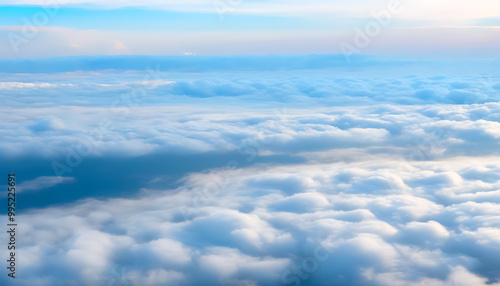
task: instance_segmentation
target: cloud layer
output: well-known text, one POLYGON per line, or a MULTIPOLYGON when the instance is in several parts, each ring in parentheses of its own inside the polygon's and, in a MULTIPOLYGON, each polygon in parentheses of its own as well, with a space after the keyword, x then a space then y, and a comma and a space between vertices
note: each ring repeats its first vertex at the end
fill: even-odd
MULTIPOLYGON (((500 127, 499 78, 496 72, 445 73, 446 66, 433 74, 415 69, 415 75, 402 74, 395 67, 358 67, 353 70, 333 69, 259 70, 207 70, 195 72, 143 71, 105 71, 26 74, 22 83, 16 74, 5 74, 0 85, 0 98, 5 104, 0 113, 0 147, 3 151, 2 170, 16 166, 21 181, 19 267, 15 285, 386 285, 500 285, 499 267, 500 243, 500 185, 499 150, 500 127)), ((0 281, 10 283, 3 275, 0 281)))
POLYGON ((128 285, 228 285, 329 285, 333 283, 340 285, 484 285, 489 281, 498 281, 499 213, 499 182, 496 156, 480 157, 466 157, 402 164, 401 160, 389 159, 384 155, 359 158, 351 162, 331 159, 327 162, 282 166, 262 166, 234 169, 223 168, 186 177, 182 186, 174 190, 147 190, 137 199, 89 200, 66 206, 31 211, 22 215, 23 227, 19 235, 25 238, 19 253, 24 262, 19 269, 21 285, 66 285, 78 280, 77 285, 105 285, 122 281, 128 285))

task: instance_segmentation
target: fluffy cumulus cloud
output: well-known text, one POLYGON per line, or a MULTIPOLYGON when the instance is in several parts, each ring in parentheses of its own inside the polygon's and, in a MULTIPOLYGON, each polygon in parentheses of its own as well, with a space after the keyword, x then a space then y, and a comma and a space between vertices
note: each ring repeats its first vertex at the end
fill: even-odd
POLYGON ((160 73, 161 85, 146 72, 81 72, 27 75, 25 84, 16 83, 7 74, 0 95, 12 112, 1 112, 0 141, 6 162, 24 162, 28 156, 32 165, 19 165, 24 181, 18 186, 26 204, 40 197, 42 203, 20 212, 19 270, 15 285, 434 285, 500 285, 500 196, 498 75, 423 75, 339 73, 321 71, 251 72, 160 73), (45 198, 75 194, 63 203, 45 198), (131 186, 132 193, 119 192, 131 186), (34 173, 31 166, 44 170, 34 173), (93 185, 88 174, 98 183, 93 185))
POLYGON ((413 162, 411 167, 403 168, 400 161, 382 155, 368 159, 360 158, 351 162, 340 159, 329 162, 281 166, 258 166, 246 168, 223 168, 187 176, 183 185, 173 190, 151 190, 134 199, 86 200, 73 205, 28 211, 22 215, 23 227, 18 234, 24 238, 19 254, 25 261, 19 270, 22 275, 19 280, 26 285, 66 285, 78 280, 77 285, 106 285, 123 281, 132 285, 288 285, 351 285, 355 283, 365 285, 483 285, 498 281, 499 217, 499 180, 467 178, 473 170, 482 169, 487 178, 499 171, 493 168, 500 158, 496 156, 482 158, 474 157, 413 162))

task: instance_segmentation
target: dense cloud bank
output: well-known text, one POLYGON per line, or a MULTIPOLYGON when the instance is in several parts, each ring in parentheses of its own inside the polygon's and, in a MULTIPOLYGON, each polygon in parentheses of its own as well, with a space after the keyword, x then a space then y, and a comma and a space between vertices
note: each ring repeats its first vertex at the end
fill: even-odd
POLYGON ((19 255, 23 260, 20 269, 20 285, 70 285, 76 281, 78 285, 269 285, 485 285, 488 281, 498 281, 499 255, 499 179, 498 156, 456 158, 411 163, 382 156, 368 154, 351 162, 342 161, 334 151, 329 162, 282 166, 259 166, 244 168, 229 167, 191 175, 185 178, 182 186, 174 190, 142 190, 141 198, 133 199, 88 200, 65 206, 30 211, 20 216, 23 226, 19 234, 23 239, 19 255))
POLYGON ((498 140, 500 133, 500 103, 468 105, 421 105, 417 106, 385 105, 358 107, 343 107, 291 109, 282 104, 277 104, 278 108, 246 109, 234 106, 232 111, 190 106, 138 107, 131 109, 119 108, 115 110, 98 107, 48 107, 18 110, 16 114, 2 113, 2 139, 0 143, 7 157, 26 156, 43 156, 47 158, 54 158, 76 153, 83 157, 105 157, 109 156, 132 157, 158 153, 183 154, 197 154, 209 152, 229 152, 236 151, 242 154, 263 155, 286 155, 342 149, 361 149, 368 152, 408 155, 420 150, 419 160, 462 155, 489 155, 499 151, 498 140))
POLYGON ((90 194, 85 199, 72 202, 22 211, 19 216, 19 270, 15 285, 462 285, 499 285, 500 228, 500 170, 499 163, 500 113, 498 74, 419 75, 327 74, 323 71, 256 73, 151 73, 107 71, 96 74, 86 72, 28 75, 23 83, 7 74, 0 83, 0 98, 7 103, 0 114, 0 147, 5 162, 38 157, 49 173, 24 175, 19 194, 26 202, 38 194, 52 196, 57 188, 90 194), (92 165, 99 171, 109 168, 117 170, 111 178, 93 176, 105 186, 98 196, 81 177, 87 162, 109 162, 115 165, 92 165), (123 196, 110 190, 127 180, 126 169, 136 170, 135 196, 123 196), (170 158, 175 155, 177 160, 160 162, 151 158, 170 158), (166 178, 175 178, 175 184, 166 184, 166 178))
POLYGON ((192 73, 188 72, 169 72, 168 66, 154 65, 143 71, 105 71, 87 72, 81 71, 49 74, 23 74, 22 79, 16 74, 4 74, 0 83, 0 97, 5 103, 5 107, 20 107, 81 106, 96 106, 111 109, 122 107, 173 105, 188 103, 200 106, 261 106, 265 104, 275 107, 278 102, 288 107, 323 106, 360 106, 386 103, 408 105, 439 104, 468 104, 498 102, 500 89, 500 70, 492 67, 477 73, 456 72, 443 74, 439 69, 427 68, 416 74, 401 74, 405 67, 395 68, 373 67, 346 71, 338 68, 282 71, 217 71, 192 73))

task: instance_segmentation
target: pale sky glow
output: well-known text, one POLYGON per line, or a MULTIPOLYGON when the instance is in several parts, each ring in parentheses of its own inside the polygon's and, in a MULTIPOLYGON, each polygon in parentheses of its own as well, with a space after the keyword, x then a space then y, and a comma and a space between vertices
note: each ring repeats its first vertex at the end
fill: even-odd
MULTIPOLYGON (((338 45, 344 41, 349 42, 353 36, 347 31, 319 31, 315 32, 301 31, 296 32, 288 31, 277 33, 272 31, 256 32, 252 31, 236 32, 225 31, 213 32, 200 32, 194 31, 187 33, 152 31, 143 32, 139 31, 126 32, 120 31, 79 30, 59 27, 41 28, 36 38, 32 40, 33 45, 21 46, 22 50, 19 55, 31 58, 35 57, 85 55, 132 55, 136 54, 157 55, 181 55, 190 52, 200 55, 234 55, 279 53, 284 54, 338 54, 342 52, 338 45)), ((454 56, 469 55, 470 51, 482 50, 482 56, 495 56, 500 45, 500 27, 452 27, 450 28, 402 28, 389 30, 364 50, 366 54, 392 55, 407 56, 422 53, 440 56, 454 56)), ((0 46, 0 52, 4 55, 12 54, 11 46, 0 46)), ((6 30, 21 32, 21 27, 0 27, 6 30)))
MULTIPOLYGON (((113 0, 109 1, 91 0, 47 0, 43 3, 57 3, 62 6, 72 6, 110 9, 128 7, 137 7, 168 10, 173 11, 198 12, 213 12, 216 5, 236 7, 230 13, 245 14, 257 13, 281 15, 290 13, 295 14, 316 13, 320 14, 327 13, 334 13, 346 17, 362 17, 367 15, 367 11, 377 11, 387 6, 392 1, 369 0, 338 1, 318 0, 307 1, 291 0, 256 1, 244 0, 233 1, 193 0, 184 1, 166 0, 153 0, 139 1, 113 0)), ((409 7, 410 11, 406 11, 400 18, 420 20, 463 20, 494 17, 500 17, 500 2, 493 0, 470 1, 466 0, 421 0, 417 1, 407 0, 398 0, 401 5, 409 7)), ((40 0, 4 0, 2 5, 40 5, 40 0)))
POLYGON ((280 54, 332 54, 342 52, 342 42, 354 46, 360 31, 366 33, 366 29, 374 28, 376 35, 370 35, 368 44, 356 49, 357 54, 421 56, 437 55, 447 50, 456 55, 496 57, 499 49, 500 2, 492 0, 468 1, 431 0, 417 1, 376 1, 372 0, 340 1, 246 1, 204 0, 182 1, 141 1, 139 8, 136 1, 107 1, 73 0, 60 1, 59 5, 37 6, 41 2, 32 0, 18 1, 8 0, 1 3, 0 10, 0 58, 49 57, 67 55, 113 55, 117 54, 172 55, 196 54, 201 55, 280 54), (459 35, 473 33, 474 42, 459 35))
POLYGON ((500 286, 500 0, 40 0, 0 0, 0 169, 4 227, 0 250, 2 286, 333 286, 500 286), (10 208, 13 171, 20 199, 10 208), (9 247, 15 237, 15 253, 9 247))

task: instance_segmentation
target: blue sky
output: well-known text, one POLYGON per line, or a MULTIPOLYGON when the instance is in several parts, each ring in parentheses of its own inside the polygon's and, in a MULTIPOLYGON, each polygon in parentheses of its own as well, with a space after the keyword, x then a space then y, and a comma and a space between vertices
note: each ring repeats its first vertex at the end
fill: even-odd
MULTIPOLYGON (((126 7, 109 10, 67 7, 60 9, 57 15, 46 26, 53 27, 65 27, 75 29, 90 29, 120 31, 177 31, 181 32, 194 31, 211 31, 218 30, 222 31, 241 30, 265 30, 271 27, 276 30, 317 28, 319 24, 311 19, 301 19, 289 16, 277 17, 261 15, 240 15, 232 17, 229 25, 220 20, 216 13, 204 12, 185 12, 126 7)), ((32 6, 2 7, 0 25, 5 26, 23 26, 22 18, 27 18, 40 11, 40 7, 32 6)))
MULTIPOLYGON (((496 0, 343 1, 313 0, 228 1, 224 0, 66 0, 46 9, 36 0, 2 0, 0 14, 0 173, 15 172, 18 180, 18 264, 16 280, 7 277, 3 260, 0 284, 11 286, 110 286, 273 285, 462 286, 500 286, 500 57, 500 2, 496 0)), ((0 247, 0 257, 9 257, 7 247, 0 247)), ((0 243, 6 241, 6 231, 0 232, 0 243)))
POLYGON ((200 0, 183 3, 159 1, 144 1, 140 3, 125 1, 106 1, 72 0, 40 7, 36 1, 3 1, 0 7, 0 58, 47 57, 85 55, 181 55, 286 54, 337 54, 342 52, 340 45, 344 43, 352 44, 359 30, 366 31, 366 25, 376 23, 376 17, 390 17, 389 21, 359 54, 425 57, 498 57, 499 43, 499 3, 491 0, 471 1, 396 1, 360 0, 347 2, 317 0, 305 3, 298 1, 250 1, 200 0), (24 42, 17 48, 12 48, 12 33, 28 39, 31 44, 24 42), (33 36, 22 35, 24 26, 33 26, 37 28, 33 36), (32 24, 38 20, 41 24, 32 24))

